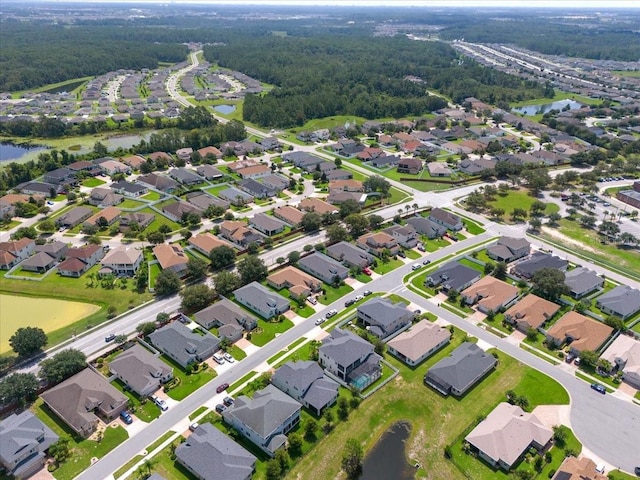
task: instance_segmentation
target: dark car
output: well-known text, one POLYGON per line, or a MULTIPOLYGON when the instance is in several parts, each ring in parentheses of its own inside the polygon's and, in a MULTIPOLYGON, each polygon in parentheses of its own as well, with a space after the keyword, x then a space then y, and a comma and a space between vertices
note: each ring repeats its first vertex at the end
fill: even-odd
POLYGON ((228 383, 224 383, 220 385, 219 385, 216 390, 217 393, 220 393, 226 390, 229 386, 229 384, 228 383))
POLYGON ((591 388, 602 394, 605 394, 606 392, 606 388, 602 385, 598 383, 593 383, 592 385, 591 383, 591 388))
POLYGON ((124 422, 124 423, 128 424, 130 424, 134 421, 133 420, 130 414, 126 410, 121 412, 120 411, 120 416, 124 422))
POLYGON ((215 408, 215 411, 220 414, 222 414, 226 409, 225 405, 221 404, 217 404, 215 408))
POLYGON ((234 404, 234 399, 231 397, 228 396, 223 399, 223 404, 228 407, 229 406, 234 404))
POLYGON ((634 469, 634 473, 638 476, 640 476, 640 466, 636 466, 634 469))
POLYGON ((398 254, 398 256, 402 258, 406 258, 406 254, 402 251, 399 251, 398 254))
POLYGON ((355 300, 353 299, 347 299, 349 300, 345 301, 345 307, 348 307, 354 304, 355 302, 355 300))
POLYGON ((105 338, 105 342, 108 342, 106 343, 113 341, 115 339, 116 335, 112 333, 112 334, 107 335, 105 338))

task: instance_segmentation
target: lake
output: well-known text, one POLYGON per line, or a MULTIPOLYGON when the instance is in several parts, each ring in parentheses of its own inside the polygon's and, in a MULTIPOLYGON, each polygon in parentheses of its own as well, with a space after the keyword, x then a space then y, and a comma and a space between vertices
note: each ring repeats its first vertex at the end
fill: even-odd
POLYGON ((142 135, 129 135, 115 136, 101 140, 101 143, 106 146, 109 151, 115 150, 118 148, 128 149, 140 143, 140 141, 144 138, 145 141, 148 141, 150 137, 156 131, 152 131, 142 135))
POLYGON ((229 114, 235 111, 237 106, 233 105, 218 105, 214 107, 214 110, 220 113, 225 114, 229 114))
POLYGON ((561 110, 569 105, 570 109, 576 109, 580 108, 584 105, 574 100, 568 99, 558 101, 544 104, 538 104, 512 108, 512 111, 526 115, 531 116, 541 113, 544 113, 554 109, 561 110))
POLYGON ((370 452, 366 455, 360 480, 414 480, 416 470, 415 467, 409 464, 405 455, 405 445, 410 433, 411 426, 405 422, 400 422, 391 426, 382 436, 370 452))
POLYGON ((47 148, 43 146, 37 145, 23 144, 17 145, 12 143, 6 142, 2 142, 0 145, 0 162, 16 160, 22 157, 25 153, 37 151, 42 150, 46 150, 47 148))

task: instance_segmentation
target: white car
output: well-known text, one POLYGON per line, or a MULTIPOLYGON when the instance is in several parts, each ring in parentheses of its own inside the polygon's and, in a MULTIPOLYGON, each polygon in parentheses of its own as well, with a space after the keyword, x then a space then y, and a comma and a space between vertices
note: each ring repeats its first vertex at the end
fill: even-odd
POLYGON ((224 359, 228 362, 230 363, 234 363, 235 361, 234 357, 230 354, 229 353, 225 353, 224 355, 224 359))
POLYGON ((364 297, 361 295, 357 295, 354 299, 356 302, 362 300, 364 297))
POLYGON ((321 317, 319 318, 315 321, 315 325, 319 325, 323 323, 325 320, 326 319, 321 317))
POLYGON ((152 396, 151 398, 154 403, 163 411, 164 411, 168 410, 168 406, 165 401, 165 400, 159 398, 155 396, 152 396))
POLYGON ((337 310, 333 309, 326 313, 325 318, 330 318, 334 316, 338 313, 337 310))
POLYGON ((411 267, 414 271, 419 269, 422 266, 419 264, 413 264, 415 265, 411 265, 413 266, 411 267))

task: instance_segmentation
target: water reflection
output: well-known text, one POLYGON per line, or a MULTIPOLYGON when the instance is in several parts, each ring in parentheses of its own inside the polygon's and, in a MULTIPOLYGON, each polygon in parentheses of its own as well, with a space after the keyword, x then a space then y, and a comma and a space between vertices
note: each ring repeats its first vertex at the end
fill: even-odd
POLYGON ((410 424, 405 422, 400 422, 391 426, 382 436, 373 448, 367 455, 364 460, 363 469, 360 480, 413 480, 415 475, 415 467, 409 464, 405 455, 405 445, 410 433, 410 424))

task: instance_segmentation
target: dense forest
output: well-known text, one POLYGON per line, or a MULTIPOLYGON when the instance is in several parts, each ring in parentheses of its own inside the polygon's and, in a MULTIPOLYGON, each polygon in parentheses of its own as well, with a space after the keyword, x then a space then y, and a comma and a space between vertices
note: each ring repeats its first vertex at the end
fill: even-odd
POLYGON ((462 57, 446 44, 439 42, 415 42, 402 37, 386 38, 372 38, 368 36, 352 36, 320 35, 306 38, 253 37, 241 39, 227 45, 205 46, 204 53, 207 60, 242 72, 278 87, 266 95, 248 96, 245 101, 243 113, 245 120, 264 126, 284 127, 303 124, 310 119, 336 115, 354 115, 370 118, 398 117, 421 114, 442 108, 447 104, 440 98, 426 93, 427 88, 446 95, 458 103, 470 95, 492 103, 503 101, 508 102, 544 96, 544 87, 534 82, 527 83, 516 77, 486 68, 462 57))

